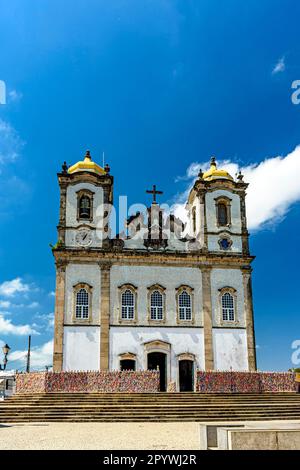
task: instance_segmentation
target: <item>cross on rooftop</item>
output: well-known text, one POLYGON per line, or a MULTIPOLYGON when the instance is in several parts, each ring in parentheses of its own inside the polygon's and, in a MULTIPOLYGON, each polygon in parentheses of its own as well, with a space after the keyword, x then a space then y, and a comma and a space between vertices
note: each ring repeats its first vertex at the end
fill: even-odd
POLYGON ((163 194, 163 192, 156 189, 156 185, 153 185, 152 190, 146 190, 146 193, 151 194, 153 195, 153 199, 152 203, 155 204, 156 204, 156 195, 161 194, 163 194))

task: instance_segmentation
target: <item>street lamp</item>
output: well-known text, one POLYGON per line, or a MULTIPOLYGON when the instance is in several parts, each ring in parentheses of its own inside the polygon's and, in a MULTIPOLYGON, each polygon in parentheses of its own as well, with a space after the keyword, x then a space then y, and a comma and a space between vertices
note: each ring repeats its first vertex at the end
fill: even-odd
POLYGON ((0 365, 0 370, 5 370, 6 368, 7 363, 8 361, 7 357, 11 348, 7 345, 9 344, 5 344, 2 348, 2 350, 4 355, 3 364, 3 368, 1 364, 0 365))

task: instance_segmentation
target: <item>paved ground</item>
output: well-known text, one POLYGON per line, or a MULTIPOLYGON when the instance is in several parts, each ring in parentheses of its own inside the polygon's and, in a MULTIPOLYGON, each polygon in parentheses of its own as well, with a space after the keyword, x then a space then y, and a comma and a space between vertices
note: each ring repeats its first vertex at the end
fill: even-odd
POLYGON ((9 450, 32 449, 50 450, 54 449, 61 450, 82 450, 93 449, 111 450, 121 449, 170 450, 174 449, 187 450, 199 450, 199 423, 193 423, 40 423, 26 424, 0 425, 0 450, 9 450))
MULTIPOLYGON (((139 449, 150 450, 200 450, 200 434, 199 423, 186 423, 43 423, 0 425, 0 450, 20 450, 25 449, 40 450, 86 450, 91 449, 100 450, 121 450, 130 449, 135 450, 139 449)), ((243 424, 250 428, 281 429, 300 429, 300 424, 299 420, 286 421, 244 422, 226 423, 233 425, 243 424)), ((209 424, 226 426, 225 422, 214 423, 209 424)))

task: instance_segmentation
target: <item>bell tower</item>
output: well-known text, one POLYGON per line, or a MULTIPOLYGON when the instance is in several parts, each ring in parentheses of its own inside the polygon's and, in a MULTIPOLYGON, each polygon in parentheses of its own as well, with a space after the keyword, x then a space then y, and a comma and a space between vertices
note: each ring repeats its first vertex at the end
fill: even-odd
MULTIPOLYGON (((107 273, 99 264, 94 262, 93 252, 102 251, 110 246, 109 233, 109 214, 113 199, 113 178, 110 174, 110 169, 108 165, 103 168, 93 161, 88 150, 83 160, 69 167, 64 161, 61 172, 57 174, 60 190, 60 206, 58 230, 58 241, 53 250, 56 266, 55 328, 53 366, 54 371, 81 369, 86 370, 87 367, 94 370, 99 370, 100 364, 100 358, 103 352, 100 348, 100 335, 107 335, 104 318, 108 309, 105 309, 105 284, 102 280, 107 273), (88 366, 83 356, 74 345, 79 343, 82 349, 88 353, 88 366), (100 306, 100 289, 104 303, 100 306), (92 261, 87 263, 85 257, 92 261)), ((105 346, 105 338, 102 342, 105 346)))
POLYGON ((67 248, 100 248, 104 246, 108 238, 109 230, 108 223, 109 207, 112 203, 113 197, 113 178, 110 174, 110 169, 108 165, 103 168, 93 161, 89 151, 87 151, 83 160, 76 163, 68 168, 66 161, 62 166, 62 170, 58 175, 58 179, 60 190, 60 211, 58 229, 58 244, 67 248))
POLYGON ((215 158, 212 156, 209 170, 204 173, 200 170, 198 177, 189 195, 188 201, 189 221, 189 234, 198 240, 202 249, 209 252, 238 253, 249 255, 248 234, 246 219, 245 197, 248 184, 243 181, 243 176, 240 172, 236 180, 226 171, 218 168, 215 158))

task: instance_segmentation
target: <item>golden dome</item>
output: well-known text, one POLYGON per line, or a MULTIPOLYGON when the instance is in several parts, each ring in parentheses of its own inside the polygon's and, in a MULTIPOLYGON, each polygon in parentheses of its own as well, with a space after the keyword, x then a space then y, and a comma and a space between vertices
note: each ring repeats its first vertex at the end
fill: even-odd
POLYGON ((96 163, 92 161, 90 154, 90 151, 87 150, 86 153, 84 160, 76 163, 69 168, 68 171, 70 174, 82 171, 87 171, 95 173, 99 175, 105 175, 106 171, 96 163))
POLYGON ((205 172, 202 176, 204 180, 209 181, 217 179, 226 179, 233 180, 232 176, 225 170, 219 169, 217 169, 217 165, 214 157, 212 157, 211 160, 211 165, 209 170, 205 172))

